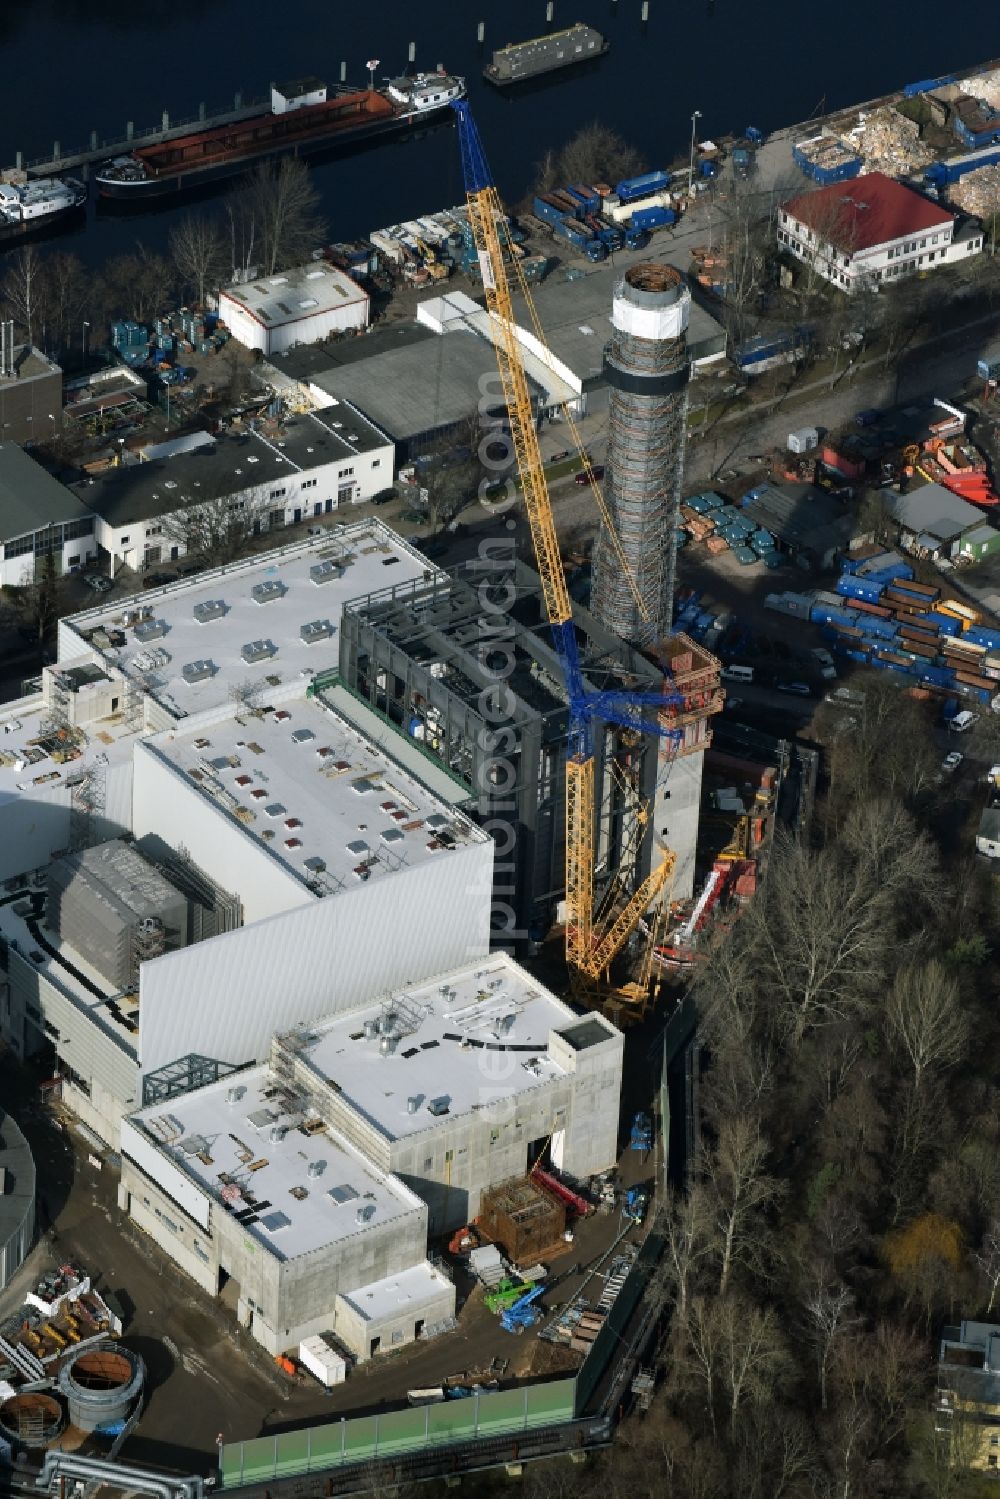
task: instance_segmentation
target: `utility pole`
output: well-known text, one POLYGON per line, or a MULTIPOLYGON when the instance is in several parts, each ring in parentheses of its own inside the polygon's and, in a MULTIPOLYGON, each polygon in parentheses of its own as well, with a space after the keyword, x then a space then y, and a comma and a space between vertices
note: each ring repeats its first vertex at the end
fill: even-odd
POLYGON ((701 111, 694 110, 691 117, 691 132, 688 187, 688 197, 691 197, 693 190, 693 177, 696 125, 697 120, 701 118, 701 111))

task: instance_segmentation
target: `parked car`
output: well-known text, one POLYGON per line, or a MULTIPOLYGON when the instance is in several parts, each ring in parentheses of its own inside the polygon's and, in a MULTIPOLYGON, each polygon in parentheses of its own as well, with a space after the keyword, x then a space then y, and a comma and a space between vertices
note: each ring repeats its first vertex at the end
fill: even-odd
POLYGON ((143 588, 147 588, 160 587, 177 581, 177 575, 158 571, 143 574, 142 583, 143 588))
POLYGON ((370 503, 377 506, 381 506, 389 503, 396 498, 396 494, 394 489, 386 489, 372 496, 370 503))
POLYGON ((603 465, 593 465, 590 470, 580 470, 574 477, 574 481, 577 485, 582 486, 587 485, 593 479, 598 481, 604 479, 605 469, 603 465))
POLYGON ((837 675, 835 663, 830 652, 824 648, 813 648, 809 653, 818 665, 820 675, 826 679, 835 679, 837 675))
POLYGON ((941 768, 942 772, 949 775, 954 774, 963 762, 964 757, 959 751, 952 751, 947 754, 942 763, 941 768))
POLYGON ((86 586, 96 592, 101 593, 109 591, 114 587, 113 580, 102 574, 85 574, 82 580, 86 586))
POLYGON ((967 710, 962 710, 949 720, 948 726, 950 731, 956 733, 963 733, 969 730, 978 720, 979 715, 967 710))
POLYGON ((801 681, 775 682, 775 690, 782 692, 807 697, 812 695, 812 689, 808 683, 801 681))
POLYGON ((879 409, 870 408, 857 413, 855 419, 856 425, 863 428, 874 426, 880 421, 882 413, 879 409))

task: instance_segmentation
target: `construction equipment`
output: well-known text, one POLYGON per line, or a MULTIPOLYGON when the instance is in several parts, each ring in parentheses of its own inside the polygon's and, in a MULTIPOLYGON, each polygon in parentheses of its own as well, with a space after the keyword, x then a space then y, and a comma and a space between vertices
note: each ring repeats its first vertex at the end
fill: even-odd
POLYGON ((593 1210, 592 1204, 552 1174, 536 1163, 531 1172, 532 1179, 547 1192, 565 1205, 567 1211, 578 1217, 588 1216, 593 1210))
POLYGON ((517 1302, 522 1296, 536 1288, 531 1284, 516 1278, 507 1277, 492 1291, 488 1292, 484 1298, 485 1307, 492 1313, 498 1313, 508 1309, 517 1302))
POLYGON ((500 1322, 506 1332, 519 1334, 539 1320, 540 1312, 533 1304, 541 1295, 545 1285, 539 1284, 532 1287, 500 1315, 500 1322))
MULTIPOLYGON (((506 220, 468 103, 455 100, 470 225, 484 285, 509 423, 547 616, 562 669, 569 710, 566 780, 566 955, 570 973, 586 998, 604 982, 612 963, 648 909, 656 903, 672 873, 676 858, 663 846, 661 859, 623 901, 616 901, 602 920, 595 919, 595 762, 593 742, 595 725, 604 724, 669 738, 676 747, 681 735, 662 720, 663 710, 683 704, 680 695, 590 690, 583 677, 568 589, 539 444, 502 247, 500 227, 506 220)), ((531 313, 536 337, 542 335, 528 285, 521 276, 519 288, 531 313)))
POLYGON ((650 1116, 643 1112, 638 1112, 634 1117, 631 1130, 630 1143, 630 1149, 647 1155, 652 1147, 652 1122, 650 1116))
POLYGON ((648 1204, 648 1194, 640 1187, 636 1186, 629 1189, 626 1193, 622 1209, 622 1218, 640 1226, 644 1220, 648 1204))

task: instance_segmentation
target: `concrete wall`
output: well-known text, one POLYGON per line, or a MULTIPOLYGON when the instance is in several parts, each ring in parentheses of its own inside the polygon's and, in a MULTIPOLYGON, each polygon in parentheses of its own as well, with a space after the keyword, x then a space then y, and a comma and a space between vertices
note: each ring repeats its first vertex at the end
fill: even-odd
POLYGON ((354 1300, 342 1295, 337 1297, 335 1331, 338 1340, 363 1363, 372 1357, 372 1341, 378 1339, 377 1355, 381 1355, 415 1341, 417 1322, 430 1326, 455 1316, 455 1287, 447 1283, 423 1300, 410 1303, 405 1310, 365 1317, 354 1300))
POLYGON ((673 879, 664 892, 664 900, 686 900, 692 895, 694 887, 704 753, 671 756, 669 743, 663 740, 660 751, 660 764, 654 808, 654 825, 658 834, 665 834, 665 841, 674 854, 676 861, 673 879))
POLYGON ((60 1071, 69 1068, 81 1081, 83 1087, 64 1082, 64 1099, 77 1115, 116 1150, 119 1146, 121 1119, 138 1103, 138 1063, 126 1046, 101 1027, 82 1005, 54 985, 23 956, 12 951, 6 957, 10 1005, 8 1013, 0 1009, 0 1029, 20 1058, 33 1055, 48 1041, 55 1047, 60 1071))
POLYGON ((427 1215, 425 1206, 414 1198, 411 1210, 384 1223, 373 1223, 308 1254, 282 1259, 209 1198, 189 1177, 178 1191, 179 1167, 127 1123, 122 1138, 122 1173, 119 1204, 192 1279, 211 1295, 219 1294, 221 1272, 236 1285, 240 1320, 272 1355, 295 1347, 302 1339, 332 1326, 337 1294, 397 1274, 425 1260, 427 1237, 427 1215), (181 1197, 190 1205, 196 1196, 203 1200, 194 1218, 185 1210, 181 1197))
MULTIPOLYGON (((487 953, 493 844, 473 843, 436 860, 390 873, 363 886, 318 900, 303 889, 309 904, 153 960, 141 969, 142 1065, 148 1072, 192 1050, 235 1064, 265 1057, 274 1032, 352 1008, 418 980, 466 963, 487 953)), ((220 868, 209 847, 212 826, 222 819, 206 818, 200 833, 184 836, 195 862, 227 889, 237 890, 246 905, 244 865, 230 863, 220 868)), ((186 822, 177 802, 165 803, 178 828, 186 822)))

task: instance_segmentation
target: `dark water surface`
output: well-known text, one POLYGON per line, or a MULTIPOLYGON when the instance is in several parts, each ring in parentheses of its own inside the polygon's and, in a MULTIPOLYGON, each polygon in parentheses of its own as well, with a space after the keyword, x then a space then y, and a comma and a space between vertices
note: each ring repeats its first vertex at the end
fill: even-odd
MULTIPOLYGON (((763 0, 757 5, 717 0, 651 0, 648 26, 640 23, 641 0, 555 0, 555 25, 587 20, 609 35, 613 49, 601 62, 514 94, 495 92, 479 76, 492 48, 546 31, 544 0, 453 0, 449 5, 386 0, 374 6, 332 0, 31 0, 8 0, 0 6, 0 53, 4 62, 4 101, 0 119, 0 163, 48 154, 57 138, 65 152, 88 141, 92 129, 103 139, 122 134, 129 118, 138 130, 156 124, 165 108, 175 119, 231 103, 234 91, 260 96, 271 80, 313 71, 335 82, 346 60, 349 80, 364 83, 366 58, 380 58, 382 75, 403 70, 412 40, 418 66, 443 65, 465 76, 500 190, 515 199, 530 185, 539 158, 596 116, 617 128, 656 166, 686 148, 691 110, 701 109, 704 136, 754 125, 767 130, 805 119, 815 112, 876 96, 911 81, 952 71, 1000 55, 1000 15, 993 0, 913 0, 844 0, 831 10, 802 0, 763 0), (485 53, 476 44, 477 21, 486 21, 485 53)), ((333 237, 347 237, 462 201, 463 191, 454 130, 449 124, 413 141, 389 144, 314 169, 333 237)), ((177 208, 170 206, 125 217, 91 213, 88 226, 58 240, 93 263, 128 246, 137 237, 162 246, 177 208)))

